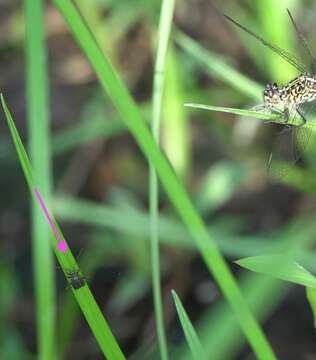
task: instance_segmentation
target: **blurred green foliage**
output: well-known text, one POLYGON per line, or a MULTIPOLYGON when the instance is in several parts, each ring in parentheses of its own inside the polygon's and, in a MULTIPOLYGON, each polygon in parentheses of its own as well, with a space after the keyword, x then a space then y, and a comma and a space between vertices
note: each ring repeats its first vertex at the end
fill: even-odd
MULTIPOLYGON (((182 105, 187 102, 248 109, 261 101, 261 92, 266 82, 277 81, 282 85, 296 75, 292 68, 259 44, 230 26, 214 9, 227 13, 272 42, 296 54, 301 52, 285 10, 290 8, 299 24, 309 36, 313 37, 315 6, 311 1, 287 1, 219 2, 206 0, 199 2, 177 2, 172 43, 167 63, 161 139, 162 146, 175 170, 184 181, 196 206, 238 277, 244 294, 257 317, 264 322, 277 311, 284 316, 280 327, 293 326, 295 321, 287 322, 282 305, 292 297, 297 298, 295 313, 301 313, 307 306, 304 296, 285 283, 238 269, 231 261, 245 257, 284 252, 293 247, 294 258, 299 258, 309 271, 316 271, 313 248, 315 237, 315 145, 311 143, 304 158, 304 168, 298 166, 278 185, 270 184, 265 172, 269 143, 274 136, 269 125, 221 113, 188 110, 182 105)), ((101 94, 95 78, 51 4, 46 9, 51 84, 52 134, 52 151, 54 163, 54 209, 73 248, 84 251, 79 261, 119 343, 129 358, 159 359, 153 323, 149 253, 149 235, 147 166, 114 108, 101 94), (64 109, 73 106, 70 112, 64 109)), ((175 288, 209 358, 226 359, 245 358, 245 339, 195 249, 192 240, 170 206, 165 193, 160 193, 161 274, 168 342, 172 359, 187 359, 192 358, 178 321, 170 290, 175 288)), ((31 270, 26 189, 6 130, 1 130, 0 143, 1 186, 3 193, 0 211, 1 258, 0 267, 0 335, 0 359, 36 359, 35 328, 34 305, 34 296, 31 270)), ((139 105, 145 120, 149 122, 155 41, 161 2, 154 0, 117 1, 101 0, 82 1, 76 0, 76 4, 91 28, 99 44, 123 77, 139 105)), ((22 9, 16 4, 0 5, 5 16, 0 46, 2 66, 9 75, 3 78, 2 87, 12 108, 17 112, 17 123, 22 132, 25 108, 21 103, 20 83, 17 79, 23 65, 18 60, 24 48, 24 21, 22 9)), ((63 280, 58 280, 57 348, 60 356, 82 359, 98 351, 87 334, 79 310, 63 280)), ((280 358, 315 351, 312 325, 307 331, 302 323, 295 326, 304 328, 311 343, 300 345, 295 336, 281 340, 283 345, 292 343, 288 351, 277 348, 278 344, 273 338, 273 326, 270 320, 271 339, 280 358)))

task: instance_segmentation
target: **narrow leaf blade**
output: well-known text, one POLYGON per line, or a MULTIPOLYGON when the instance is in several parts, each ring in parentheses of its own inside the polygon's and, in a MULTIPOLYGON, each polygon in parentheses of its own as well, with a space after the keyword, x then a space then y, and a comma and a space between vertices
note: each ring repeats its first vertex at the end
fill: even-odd
POLYGON ((4 99, 3 94, 0 94, 1 103, 5 114, 6 119, 16 150, 24 173, 29 187, 31 191, 35 188, 35 184, 32 167, 29 160, 23 145, 16 128, 11 114, 8 108, 4 99))
MULTIPOLYGON (((269 121, 277 123, 284 124, 285 120, 283 115, 267 112, 264 108, 264 105, 257 105, 260 107, 260 111, 254 108, 252 109, 243 109, 215 106, 203 104, 191 103, 185 103, 184 106, 187 107, 199 109, 204 110, 214 111, 228 113, 246 117, 252 117, 257 119, 269 121), (264 109, 261 111, 261 107, 264 109)), ((302 120, 296 117, 291 117, 286 123, 292 125, 301 126, 302 120)), ((306 128, 315 129, 316 127, 315 120, 307 118, 307 122, 303 125, 305 129, 306 128)))
POLYGON ((193 357, 196 360, 202 360, 207 358, 205 352, 203 348, 196 332, 179 298, 174 290, 172 290, 172 294, 176 307, 177 312, 184 332, 185 336, 193 357))
MULTIPOLYGON (((125 357, 111 331, 87 284, 84 286, 77 290, 72 287, 71 288, 76 299, 100 347, 107 359, 114 360, 124 360, 125 357)), ((30 162, 15 125, 11 114, 5 102, 3 95, 1 93, 0 98, 1 102, 12 137, 21 165, 32 195, 35 199, 35 194, 34 190, 35 186, 35 177, 30 162)), ((79 267, 70 250, 70 248, 64 255, 61 251, 56 251, 56 238, 52 235, 52 243, 57 258, 66 277, 69 269, 77 269, 80 271, 79 267)), ((65 242, 64 237, 55 219, 52 219, 62 240, 65 242)))
POLYGON ((314 328, 316 328, 316 289, 311 287, 306 287, 306 293, 307 299, 311 307, 313 315, 314 321, 314 328))
POLYGON ((301 285, 309 287, 316 288, 316 278, 309 272, 294 260, 285 256, 281 255, 265 255, 259 256, 249 257, 236 261, 237 264, 249 270, 259 273, 271 276, 278 279, 287 281, 301 285))

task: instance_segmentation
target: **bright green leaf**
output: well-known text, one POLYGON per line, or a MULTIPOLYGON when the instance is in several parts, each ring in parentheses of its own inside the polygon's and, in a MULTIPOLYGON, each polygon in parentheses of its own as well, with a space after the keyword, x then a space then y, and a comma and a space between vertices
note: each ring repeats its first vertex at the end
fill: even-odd
POLYGON ((316 288, 316 278, 309 272, 295 261, 292 259, 283 255, 264 255, 260 256, 257 256, 245 258, 237 261, 236 263, 241 266, 252 271, 271 276, 278 279, 287 281, 295 283, 301 285, 316 288))
POLYGON ((314 321, 314 326, 316 329, 316 289, 311 287, 306 287, 306 293, 307 299, 311 307, 313 315, 314 321))
POLYGON ((185 336, 194 360, 200 360, 207 359, 206 354, 202 346, 195 330, 179 298, 174 290, 172 290, 172 294, 176 307, 177 312, 183 329, 185 336))
MULTIPOLYGON (((126 359, 123 354, 111 331, 87 284, 76 291, 72 286, 71 288, 76 299, 100 347, 107 359, 120 360, 126 359)), ((34 190, 37 184, 30 162, 15 125, 11 114, 5 102, 3 95, 0 96, 2 105, 11 134, 28 186, 31 194, 35 199, 34 190)), ((68 246, 65 254, 64 254, 57 250, 57 239, 52 235, 52 244, 57 258, 66 277, 68 269, 79 269, 78 265, 71 252, 68 246)), ((53 216, 53 221, 63 242, 65 241, 64 237, 56 221, 53 216)), ((43 221, 45 220, 43 214, 43 221)))

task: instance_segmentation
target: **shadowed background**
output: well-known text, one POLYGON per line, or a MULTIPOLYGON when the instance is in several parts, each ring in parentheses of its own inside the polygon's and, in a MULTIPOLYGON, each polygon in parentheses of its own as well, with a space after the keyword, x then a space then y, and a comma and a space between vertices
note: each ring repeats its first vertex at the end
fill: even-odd
MULTIPOLYGON (((161 144, 177 174, 183 181, 200 214, 215 235, 219 247, 227 259, 254 311, 262 321, 268 338, 280 359, 313 359, 316 351, 312 316, 303 289, 240 269, 233 261, 243 257, 277 252, 293 246, 303 252, 304 265, 312 271, 316 269, 314 260, 316 171, 315 148, 310 145, 301 164, 294 165, 290 175, 276 184, 269 182, 266 171, 268 155, 276 135, 272 125, 252 119, 239 118, 232 115, 185 108, 183 103, 190 102, 247 109, 261 102, 261 92, 268 81, 283 84, 297 75, 296 70, 226 21, 218 11, 227 13, 270 41, 298 55, 302 53, 286 12, 289 7, 315 51, 315 7, 312 1, 237 1, 186 0, 176 2, 174 22, 167 60, 165 89, 162 112, 161 144)), ((91 68, 53 5, 47 3, 45 10, 48 51, 51 146, 53 161, 52 185, 54 210, 66 238, 74 253, 80 255, 78 260, 96 298, 126 356, 132 359, 159 359, 152 299, 148 206, 148 164, 109 100, 103 93, 91 68)), ((191 359, 171 296, 171 290, 175 288, 211 359, 249 359, 253 356, 185 227, 174 212, 165 194, 161 190, 159 204, 161 212, 160 225, 162 290, 170 359, 191 359)), ((3 116, 0 127, 1 202, 0 207, 0 359, 33 359, 38 353, 32 260, 29 195, 3 116)), ((161 3, 155 0, 84 0, 75 2, 104 50, 124 80, 142 111, 144 119, 150 121, 153 72, 159 15, 161 3)), ((24 10, 21 1, 2 1, 0 5, 0 87, 15 115, 16 124, 26 145, 28 139, 28 124, 26 119, 25 50, 24 10)), ((77 306, 56 263, 57 301, 57 340, 61 358, 102 359, 96 343, 77 306)), ((310 63, 304 54, 303 61, 310 63)))

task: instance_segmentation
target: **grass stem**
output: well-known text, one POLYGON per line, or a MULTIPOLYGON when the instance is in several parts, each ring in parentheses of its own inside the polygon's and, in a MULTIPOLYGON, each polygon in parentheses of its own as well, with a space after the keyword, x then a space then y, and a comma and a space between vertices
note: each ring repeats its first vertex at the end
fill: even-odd
MULTIPOLYGON (((30 156, 38 183, 36 184, 49 202, 51 195, 52 180, 50 144, 48 88, 49 89, 47 70, 47 51, 45 43, 44 12, 44 0, 25 0, 26 36, 25 49, 26 53, 27 103, 27 117, 28 123, 30 156)), ((55 315, 56 311, 55 298, 55 285, 53 257, 49 240, 49 235, 47 226, 43 220, 39 205, 32 201, 32 244, 35 290, 36 306, 38 359, 53 359, 55 355, 55 315)))
MULTIPOLYGON (((149 188, 150 226, 151 262, 152 260, 152 277, 154 304, 159 347, 162 360, 168 360, 168 355, 166 335, 165 331, 161 290, 160 264, 159 241, 159 212, 158 207, 159 199, 158 180, 156 171, 154 166, 150 161, 149 188)), ((159 39, 154 72, 153 91, 152 121, 151 125, 153 137, 157 144, 159 144, 159 134, 162 105, 164 79, 167 48, 171 30, 174 7, 174 0, 163 0, 161 10, 159 26, 159 39)))

